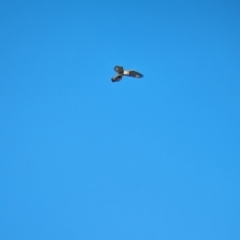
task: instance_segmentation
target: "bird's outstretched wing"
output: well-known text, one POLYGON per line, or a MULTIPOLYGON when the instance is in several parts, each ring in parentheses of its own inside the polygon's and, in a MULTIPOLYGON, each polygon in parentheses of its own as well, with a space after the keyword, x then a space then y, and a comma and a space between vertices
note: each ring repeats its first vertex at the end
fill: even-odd
POLYGON ((122 74, 124 70, 122 66, 115 66, 114 69, 118 74, 122 74))
POLYGON ((142 74, 134 70, 130 70, 128 71, 124 71, 124 75, 125 75, 137 78, 141 78, 144 76, 142 74))
POLYGON ((116 76, 111 79, 113 83, 114 82, 117 82, 121 80, 122 78, 122 76, 120 75, 118 75, 116 76))

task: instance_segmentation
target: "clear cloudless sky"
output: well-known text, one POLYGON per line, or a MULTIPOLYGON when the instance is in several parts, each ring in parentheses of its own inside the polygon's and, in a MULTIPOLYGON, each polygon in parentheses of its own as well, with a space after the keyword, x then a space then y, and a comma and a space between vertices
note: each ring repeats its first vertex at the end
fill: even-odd
POLYGON ((155 0, 125 0, 121 1, 73 0, 25 0, 21 1, 0 0, 0 240, 56 240, 74 239, 91 240, 95 239, 112 240, 240 240, 240 2, 236 0, 205 0, 201 1, 155 0), (136 69, 144 75, 143 79, 125 78, 119 83, 112 83, 111 78, 115 73, 113 69, 114 65, 121 65, 128 69, 136 69))

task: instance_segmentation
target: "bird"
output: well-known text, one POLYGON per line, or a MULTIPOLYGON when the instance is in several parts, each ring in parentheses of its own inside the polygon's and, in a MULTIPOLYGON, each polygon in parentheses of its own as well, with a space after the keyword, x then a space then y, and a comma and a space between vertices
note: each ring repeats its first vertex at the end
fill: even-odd
POLYGON ((143 76, 144 75, 134 70, 123 70, 125 69, 121 66, 115 66, 113 70, 117 72, 117 75, 111 78, 112 83, 113 82, 116 82, 121 81, 123 76, 125 76, 137 78, 142 78, 143 76))

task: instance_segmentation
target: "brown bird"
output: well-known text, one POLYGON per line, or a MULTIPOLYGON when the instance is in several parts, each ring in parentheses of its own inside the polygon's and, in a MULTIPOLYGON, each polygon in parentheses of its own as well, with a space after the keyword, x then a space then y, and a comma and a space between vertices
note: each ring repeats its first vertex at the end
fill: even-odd
POLYGON ((111 79, 113 83, 114 82, 117 82, 121 80, 122 80, 122 78, 123 76, 127 76, 137 78, 142 78, 143 76, 142 74, 134 70, 124 70, 122 66, 115 66, 114 69, 118 74, 111 79))

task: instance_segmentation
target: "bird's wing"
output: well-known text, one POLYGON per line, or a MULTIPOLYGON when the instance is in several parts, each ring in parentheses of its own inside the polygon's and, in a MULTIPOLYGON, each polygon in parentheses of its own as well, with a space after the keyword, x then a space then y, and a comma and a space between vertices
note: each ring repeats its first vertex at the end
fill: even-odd
POLYGON ((117 82, 121 80, 122 78, 122 76, 120 75, 118 75, 116 76, 111 79, 113 83, 114 82, 117 82))
POLYGON ((128 71, 124 71, 124 75, 125 75, 137 78, 141 78, 144 76, 142 74, 134 70, 130 70, 128 71))
POLYGON ((122 74, 124 70, 122 66, 115 66, 114 69, 117 73, 122 74))

